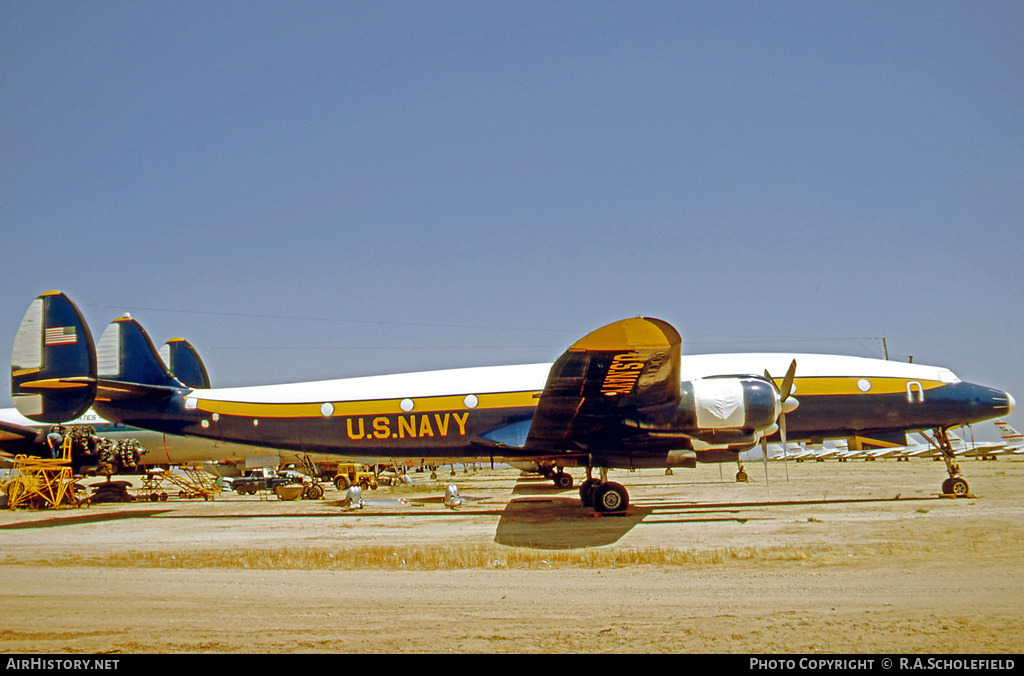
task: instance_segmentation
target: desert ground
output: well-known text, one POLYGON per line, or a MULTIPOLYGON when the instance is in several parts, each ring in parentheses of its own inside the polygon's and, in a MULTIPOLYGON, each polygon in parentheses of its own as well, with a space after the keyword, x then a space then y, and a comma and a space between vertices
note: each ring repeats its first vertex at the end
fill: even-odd
POLYGON ((734 482, 735 465, 702 465, 696 469, 612 471, 609 478, 628 486, 632 501, 626 516, 598 516, 579 504, 577 489, 564 490, 510 468, 442 471, 437 483, 413 473, 415 485, 366 491, 361 511, 344 507, 341 493, 331 488, 322 500, 285 501, 223 492, 212 501, 176 499, 103 504, 50 511, 0 510, 1 650, 8 653, 514 653, 522 652, 959 654, 964 653, 1020 653, 1024 647, 1024 458, 998 460, 961 462, 972 495, 957 499, 938 496, 945 467, 929 460, 769 463, 767 481, 761 463, 748 463, 749 483, 734 482), (456 483, 465 502, 454 510, 441 504, 446 483, 456 483))

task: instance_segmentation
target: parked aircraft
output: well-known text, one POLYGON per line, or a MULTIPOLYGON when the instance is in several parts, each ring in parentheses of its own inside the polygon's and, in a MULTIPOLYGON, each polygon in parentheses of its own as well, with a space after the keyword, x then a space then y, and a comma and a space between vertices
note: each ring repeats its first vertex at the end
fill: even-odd
MULTIPOLYGON (((946 432, 950 450, 956 457, 976 457, 980 459, 994 459, 1001 454, 1024 452, 1024 435, 1022 435, 1004 421, 995 421, 1003 435, 1003 442, 967 442, 951 430, 946 432)), ((886 459, 907 460, 916 457, 930 457, 940 460, 943 454, 940 442, 927 431, 920 431, 921 436, 925 439, 925 444, 911 438, 911 444, 887 446, 872 450, 862 450, 855 457, 868 460, 886 459)))
POLYGON ((201 465, 213 473, 225 476, 238 476, 248 465, 259 466, 300 463, 302 459, 295 453, 282 455, 270 449, 201 438, 167 434, 109 421, 101 417, 91 408, 77 418, 56 424, 37 422, 23 416, 14 408, 0 409, 0 454, 9 458, 18 455, 48 457, 52 453, 47 441, 48 434, 82 426, 92 427, 96 436, 115 442, 136 441, 139 447, 139 454, 130 460, 115 455, 107 459, 107 472, 100 470, 101 457, 93 454, 75 454, 72 463, 75 474, 127 474, 155 466, 201 465))
POLYGON ((1022 434, 1005 422, 1000 420, 995 423, 1002 433, 1002 438, 1007 445, 1007 449, 1015 454, 1024 454, 1024 434, 1022 434))
POLYGON ((995 421, 1002 434, 1002 442, 965 442, 967 448, 965 456, 994 460, 1000 455, 1024 451, 1024 436, 1004 421, 995 421))
MULTIPOLYGON (((324 456, 310 456, 297 452, 229 442, 193 436, 174 435, 113 422, 103 418, 91 408, 76 418, 54 424, 38 422, 21 415, 16 408, 0 409, 0 457, 12 458, 18 454, 46 457, 52 454, 47 438, 50 433, 84 425, 92 428, 97 436, 116 442, 136 441, 140 451, 137 457, 123 457, 113 452, 106 458, 101 458, 99 453, 79 453, 72 456, 73 469, 79 474, 95 474, 104 463, 107 470, 98 473, 127 474, 157 466, 164 467, 187 465, 202 466, 213 474, 229 477, 238 476, 251 467, 302 465, 306 460, 316 463, 328 463, 332 459, 324 456)), ((159 359, 172 375, 188 387, 209 388, 210 383, 206 368, 194 347, 184 339, 174 338, 159 349, 159 359)))
MULTIPOLYGON (((1003 435, 1003 442, 968 442, 954 434, 950 433, 950 444, 953 451, 957 456, 978 458, 983 460, 996 459, 998 455, 1019 452, 1024 446, 1024 437, 1004 421, 997 421, 996 424, 1000 429, 1003 435)), ((931 452, 918 454, 936 456, 935 447, 936 441, 925 433, 921 433, 929 442, 927 447, 931 452)))
MULTIPOLYGON (((581 500, 601 512, 621 512, 629 504, 626 488, 607 479, 607 468, 694 467, 696 462, 736 461, 737 454, 764 440, 807 440, 861 436, 890 440, 911 430, 935 429, 942 438, 949 428, 1005 415, 1015 407, 1007 392, 963 382, 946 368, 828 355, 738 354, 682 357, 679 332, 662 320, 640 317, 616 321, 577 340, 554 364, 473 368, 238 388, 189 387, 165 368, 143 327, 127 315, 112 322, 95 345, 79 309, 61 292, 46 292, 32 302, 19 328, 12 357, 12 397, 21 414, 44 423, 76 417, 91 406, 107 420, 170 434, 329 455, 399 458, 463 457, 551 463, 554 467, 583 466, 588 477, 580 489, 581 500), (780 384, 770 373, 786 373, 780 384)), ((966 494, 968 486, 947 454, 948 486, 966 494)))

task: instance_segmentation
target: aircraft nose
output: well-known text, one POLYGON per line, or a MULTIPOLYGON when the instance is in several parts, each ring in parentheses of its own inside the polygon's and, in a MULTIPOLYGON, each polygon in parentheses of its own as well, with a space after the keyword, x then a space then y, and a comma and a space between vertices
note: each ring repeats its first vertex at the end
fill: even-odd
POLYGON ((1007 392, 996 389, 990 389, 988 398, 986 402, 993 412, 999 415, 1008 415, 1015 410, 1016 404, 1014 397, 1007 392))
POLYGON ((1016 403, 1013 397, 1007 392, 997 389, 969 383, 962 382, 950 390, 950 397, 945 403, 949 404, 945 414, 947 421, 945 425, 949 424, 948 420, 955 418, 962 424, 969 424, 1006 416, 1014 410, 1016 403))

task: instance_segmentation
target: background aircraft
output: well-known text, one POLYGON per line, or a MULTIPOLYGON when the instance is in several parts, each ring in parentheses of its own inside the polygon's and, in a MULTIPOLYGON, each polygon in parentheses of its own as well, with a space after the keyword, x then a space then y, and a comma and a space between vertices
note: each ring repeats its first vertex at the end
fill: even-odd
MULTIPOLYGON (((214 440, 193 436, 174 435, 109 421, 90 408, 78 417, 57 423, 41 423, 24 416, 15 408, 0 409, 0 454, 10 457, 20 454, 47 457, 52 453, 46 437, 56 427, 60 430, 85 426, 91 427, 97 436, 114 443, 72 454, 75 473, 130 474, 155 466, 166 467, 185 465, 202 466, 215 475, 230 477, 238 476, 248 469, 256 467, 315 464, 322 469, 337 461, 336 457, 312 456, 299 452, 214 440), (118 453, 118 444, 137 441, 137 453, 118 453)), ((206 367, 198 353, 188 341, 174 337, 159 350, 159 360, 175 378, 190 387, 210 387, 210 382, 206 367)), ((369 464, 381 462, 380 458, 355 458, 354 461, 369 464)))

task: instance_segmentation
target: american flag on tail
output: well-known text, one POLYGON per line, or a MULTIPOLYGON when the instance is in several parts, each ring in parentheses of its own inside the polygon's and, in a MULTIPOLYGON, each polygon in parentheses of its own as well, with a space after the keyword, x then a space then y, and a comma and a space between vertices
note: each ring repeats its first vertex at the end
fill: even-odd
POLYGON ((44 346, 64 344, 74 344, 77 340, 77 336, 75 326, 68 326, 66 327, 53 327, 45 328, 44 333, 44 346))

